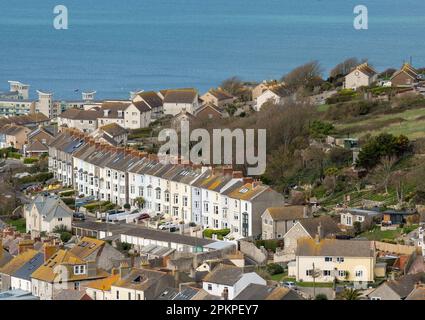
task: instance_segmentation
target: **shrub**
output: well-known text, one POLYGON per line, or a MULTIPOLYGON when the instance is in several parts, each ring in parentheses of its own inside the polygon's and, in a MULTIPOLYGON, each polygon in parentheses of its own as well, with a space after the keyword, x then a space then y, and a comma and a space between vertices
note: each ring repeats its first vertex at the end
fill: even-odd
POLYGON ((130 210, 131 206, 129 203, 125 203, 127 204, 124 204, 123 208, 128 210, 129 208, 130 210))
POLYGON ((317 294, 315 298, 315 300, 328 300, 327 296, 324 294, 317 294))
POLYGON ((280 274, 284 272, 284 270, 282 266, 276 263, 271 263, 266 266, 266 268, 267 272, 271 275, 280 274))
POLYGON ((230 233, 230 229, 221 229, 217 230, 209 229, 205 229, 203 232, 203 236, 207 238, 212 238, 212 235, 215 234, 219 240, 222 240, 224 236, 225 236, 230 233))
POLYGON ((62 197, 69 197, 74 195, 75 193, 75 191, 73 190, 69 190, 65 191, 59 192, 59 196, 62 197))
POLYGON ((44 172, 38 174, 24 177, 18 180, 18 183, 21 184, 36 182, 43 182, 43 183, 52 178, 53 178, 53 173, 48 172, 44 172))
POLYGON ((38 158, 25 158, 23 161, 24 164, 32 164, 36 162, 38 162, 38 158))
POLYGON ((23 156, 19 153, 15 152, 9 152, 7 155, 8 158, 20 159, 23 156))
POLYGON ((66 232, 62 232, 60 235, 61 241, 65 243, 69 241, 72 237, 72 234, 70 232, 64 231, 66 232))

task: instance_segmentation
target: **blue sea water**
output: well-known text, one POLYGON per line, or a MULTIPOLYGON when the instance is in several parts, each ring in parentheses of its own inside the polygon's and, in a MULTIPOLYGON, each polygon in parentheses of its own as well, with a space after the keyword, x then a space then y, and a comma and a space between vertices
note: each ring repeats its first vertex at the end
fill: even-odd
POLYGON ((75 90, 97 89, 99 98, 127 98, 130 90, 142 89, 147 90, 174 87, 196 87, 202 91, 217 85, 225 78, 236 75, 245 80, 260 80, 280 77, 293 68, 310 60, 319 60, 327 73, 334 65, 348 57, 367 58, 379 71, 391 66, 397 67, 411 56, 415 65, 425 67, 425 0, 183 0, 0 0, 0 89, 7 89, 7 80, 18 80, 30 84, 33 96, 36 89, 53 91, 56 99, 72 99, 80 96, 75 90), (57 30, 53 28, 53 7, 64 4, 69 10, 69 30, 57 30), (358 4, 367 5, 369 12, 369 30, 355 30, 353 8, 358 4))

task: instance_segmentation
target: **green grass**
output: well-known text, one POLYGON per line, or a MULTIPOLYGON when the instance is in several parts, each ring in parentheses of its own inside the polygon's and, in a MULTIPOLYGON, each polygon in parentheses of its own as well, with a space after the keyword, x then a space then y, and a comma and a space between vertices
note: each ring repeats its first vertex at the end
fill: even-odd
POLYGON ((326 112, 330 107, 330 105, 328 104, 321 104, 323 105, 319 105, 317 108, 317 111, 320 112, 326 112))
POLYGON ((370 231, 366 231, 360 234, 359 237, 363 237, 368 239, 369 240, 379 241, 383 239, 386 239, 393 240, 400 236, 402 232, 402 228, 398 228, 395 230, 386 230, 382 231, 379 227, 377 227, 370 231))
POLYGON ((425 119, 421 117, 425 117, 425 107, 420 109, 411 109, 399 113, 367 116, 364 120, 346 123, 340 123, 335 125, 336 129, 345 131, 351 129, 356 132, 356 127, 377 124, 377 130, 362 130, 360 136, 362 136, 368 133, 373 135, 377 135, 384 132, 390 133, 396 135, 404 134, 410 139, 415 139, 425 137, 425 119), (405 121, 396 122, 382 127, 378 125, 384 121, 399 118, 405 121))
POLYGON ((11 219, 7 221, 8 224, 16 228, 16 230, 22 233, 26 233, 26 220, 23 218, 19 218, 21 219, 13 220, 11 219))
POLYGON ((275 274, 271 276, 271 279, 275 281, 282 281, 283 277, 284 279, 285 273, 278 273, 280 274, 275 274))

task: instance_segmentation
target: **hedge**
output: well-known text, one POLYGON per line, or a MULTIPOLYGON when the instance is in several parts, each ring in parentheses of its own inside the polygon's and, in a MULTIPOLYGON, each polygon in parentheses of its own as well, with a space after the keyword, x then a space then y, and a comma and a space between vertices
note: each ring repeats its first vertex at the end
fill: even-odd
POLYGON ((75 195, 75 190, 65 190, 67 191, 63 191, 59 192, 60 197, 69 197, 75 195))
POLYGON ((23 161, 24 164, 32 164, 36 162, 38 162, 38 158, 25 158, 23 161))
POLYGON ((96 211, 96 210, 100 210, 100 212, 103 212, 114 209, 115 207, 116 206, 112 203, 108 201, 99 201, 101 202, 96 202, 87 204, 83 206, 85 208, 90 212, 92 213, 96 211))
POLYGON ((18 182, 19 184, 23 184, 35 182, 44 182, 52 178, 53 178, 53 173, 48 172, 44 172, 38 174, 24 177, 19 179, 18 182))
POLYGON ((8 158, 20 159, 23 156, 19 153, 15 152, 9 152, 7 155, 8 158))
POLYGON ((205 229, 203 232, 203 236, 207 238, 212 238, 212 235, 215 234, 219 240, 222 240, 224 236, 228 235, 230 233, 230 229, 221 229, 217 230, 209 229, 205 229))

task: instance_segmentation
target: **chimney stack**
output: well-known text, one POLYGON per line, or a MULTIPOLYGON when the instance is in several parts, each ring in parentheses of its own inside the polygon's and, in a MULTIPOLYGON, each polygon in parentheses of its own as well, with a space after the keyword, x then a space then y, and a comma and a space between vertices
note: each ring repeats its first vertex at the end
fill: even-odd
POLYGON ((121 262, 119 267, 119 271, 120 279, 122 279, 126 277, 130 272, 130 268, 127 262, 121 262))
POLYGON ((240 179, 238 178, 243 178, 243 172, 241 171, 233 171, 232 176, 234 177, 232 178, 240 179))
POLYGON ((30 240, 21 240, 18 245, 18 254, 21 254, 31 249, 34 249, 34 241, 30 240))
POLYGON ((253 181, 254 181, 252 177, 244 177, 243 179, 243 183, 245 184, 249 183, 253 183, 253 181))
POLYGON ((44 262, 47 262, 58 250, 58 246, 45 243, 43 248, 44 258, 44 262))

